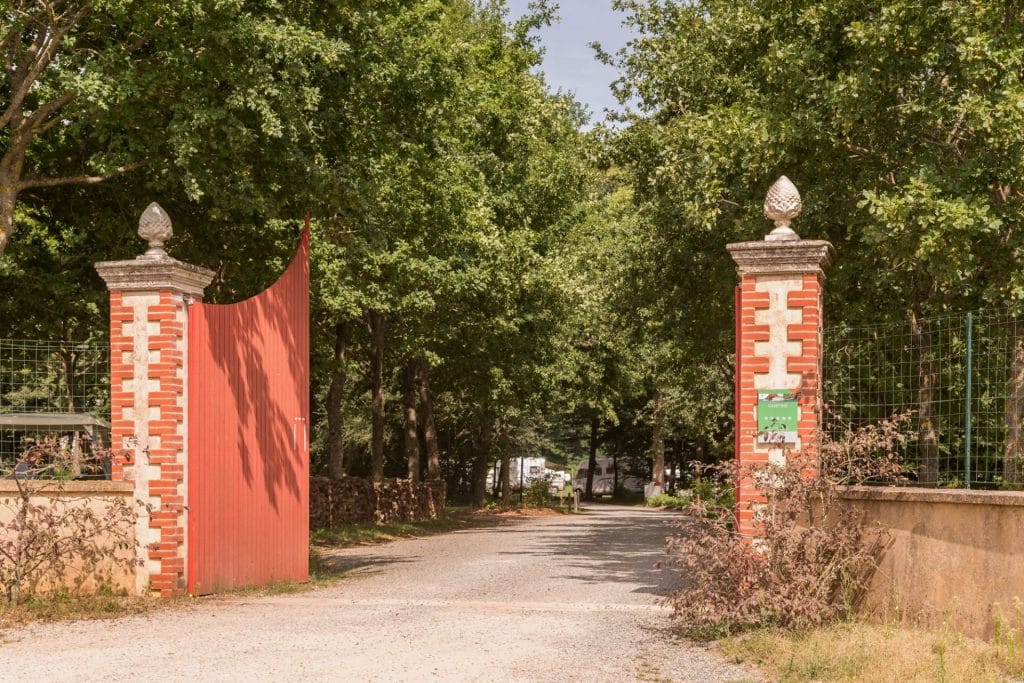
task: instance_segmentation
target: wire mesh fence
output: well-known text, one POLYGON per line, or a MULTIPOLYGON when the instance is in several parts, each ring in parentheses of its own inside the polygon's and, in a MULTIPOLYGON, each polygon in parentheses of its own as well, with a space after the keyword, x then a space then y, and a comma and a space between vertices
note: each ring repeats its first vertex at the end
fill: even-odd
POLYGON ((108 445, 110 403, 109 384, 109 354, 106 343, 0 339, 0 468, 6 471, 13 467, 29 445, 48 439, 60 442, 63 448, 75 453, 84 453, 94 445, 108 445))
POLYGON ((1015 489, 1024 486, 1024 319, 997 313, 962 313, 885 325, 831 328, 825 331, 824 398, 831 414, 827 428, 837 433, 847 426, 861 426, 901 414, 909 417, 903 456, 917 485, 959 488, 1015 489))

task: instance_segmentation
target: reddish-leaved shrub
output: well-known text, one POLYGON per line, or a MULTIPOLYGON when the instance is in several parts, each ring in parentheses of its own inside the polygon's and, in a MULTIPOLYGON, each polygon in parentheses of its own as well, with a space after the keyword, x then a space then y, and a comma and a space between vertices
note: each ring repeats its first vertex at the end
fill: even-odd
POLYGON ((668 539, 668 565, 680 569, 683 586, 667 599, 691 635, 715 636, 762 626, 807 627, 847 616, 862 597, 888 539, 885 529, 869 525, 837 496, 839 485, 868 482, 897 483, 907 477, 899 453, 910 417, 903 414, 870 426, 846 429, 839 436, 822 434, 813 460, 798 453, 788 454, 784 464, 740 467, 732 461, 715 466, 713 473, 722 486, 734 488, 741 481, 750 480, 765 497, 754 509, 761 533, 756 539, 742 538, 734 532, 732 510, 721 509, 712 502, 722 496, 696 498, 687 510, 690 514, 678 534, 668 539))
POLYGON ((17 483, 13 494, 0 499, 0 588, 7 603, 17 603, 43 589, 50 590, 80 589, 88 583, 94 588, 106 588, 114 570, 130 568, 137 560, 133 529, 136 513, 129 502, 119 498, 110 499, 102 511, 98 511, 81 498, 64 494, 70 473, 93 470, 102 472, 111 455, 108 449, 90 449, 72 454, 59 440, 49 439, 30 445, 7 477, 17 483))

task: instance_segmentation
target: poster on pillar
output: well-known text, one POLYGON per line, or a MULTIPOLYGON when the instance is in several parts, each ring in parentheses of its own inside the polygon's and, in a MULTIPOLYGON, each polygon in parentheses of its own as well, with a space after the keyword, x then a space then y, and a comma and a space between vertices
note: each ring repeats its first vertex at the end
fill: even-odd
POLYGON ((789 389, 766 389, 757 391, 757 443, 762 444, 779 446, 797 443, 797 428, 799 416, 799 408, 796 391, 789 389))

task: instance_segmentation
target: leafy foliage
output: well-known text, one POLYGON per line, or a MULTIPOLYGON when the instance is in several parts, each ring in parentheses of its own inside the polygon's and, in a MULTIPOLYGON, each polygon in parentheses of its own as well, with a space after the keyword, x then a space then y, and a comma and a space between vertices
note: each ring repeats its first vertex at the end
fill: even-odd
POLYGON ((645 505, 649 507, 666 508, 680 510, 688 508, 691 503, 689 496, 675 496, 663 493, 646 499, 645 505))
POLYGON ((547 477, 533 480, 523 493, 523 502, 524 506, 534 508, 547 506, 550 502, 550 488, 551 482, 547 477))

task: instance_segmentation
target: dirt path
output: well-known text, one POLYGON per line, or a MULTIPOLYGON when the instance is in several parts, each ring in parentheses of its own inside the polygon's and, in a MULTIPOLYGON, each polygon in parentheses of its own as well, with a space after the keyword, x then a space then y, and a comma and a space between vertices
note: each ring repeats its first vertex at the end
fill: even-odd
POLYGON ((328 588, 288 595, 205 600, 193 607, 110 621, 39 625, 4 634, 8 642, 0 647, 0 681, 82 680, 239 681, 262 680, 416 681, 431 680, 474 681, 704 681, 753 679, 751 672, 726 664, 712 650, 675 638, 665 609, 656 602, 671 586, 671 574, 654 568, 673 515, 634 508, 599 506, 587 514, 520 519, 495 527, 336 552, 335 561, 350 571, 353 577, 328 588))

